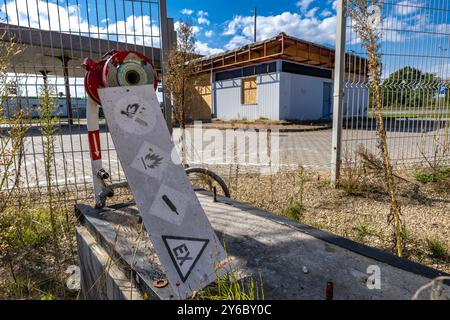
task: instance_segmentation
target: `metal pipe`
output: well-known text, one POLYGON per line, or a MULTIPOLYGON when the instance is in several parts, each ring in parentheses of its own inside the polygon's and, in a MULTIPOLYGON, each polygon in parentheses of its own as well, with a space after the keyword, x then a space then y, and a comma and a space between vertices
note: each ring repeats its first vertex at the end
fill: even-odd
POLYGON ((96 174, 102 169, 101 148, 99 128, 99 107, 95 101, 88 95, 87 98, 86 112, 87 114, 87 125, 89 140, 89 145, 91 158, 91 162, 94 193, 95 206, 98 208, 102 207, 105 203, 102 200, 100 195, 102 194, 104 188, 101 180, 96 174))

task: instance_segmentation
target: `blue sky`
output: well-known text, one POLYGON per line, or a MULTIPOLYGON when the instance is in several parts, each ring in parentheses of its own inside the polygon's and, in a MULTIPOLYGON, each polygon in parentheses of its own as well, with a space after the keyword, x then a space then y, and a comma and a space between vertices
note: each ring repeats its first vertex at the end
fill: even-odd
MULTIPOLYGON (((253 8, 258 7, 258 40, 269 38, 281 32, 306 40, 334 48, 336 27, 335 9, 336 1, 330 0, 167 0, 168 15, 178 21, 190 21, 195 29, 197 41, 196 45, 198 53, 208 55, 240 46, 253 41, 253 8)), ((159 47, 159 29, 158 6, 155 0, 130 1, 126 0, 47 0, 0 0, 0 18, 5 18, 8 11, 8 23, 92 36, 151 46, 159 47)), ((407 64, 450 78, 450 19, 447 1, 411 0, 393 0, 385 3, 382 12, 381 24, 383 39, 382 43, 384 76, 407 64)), ((358 39, 353 32, 348 32, 347 51, 363 54, 358 39)))
POLYGON ((334 46, 335 20, 335 0, 279 0, 215 1, 199 0, 195 1, 185 0, 172 1, 168 0, 168 15, 178 20, 187 21, 194 25, 198 42, 197 47, 201 53, 215 53, 223 49, 229 49, 253 41, 253 9, 257 8, 258 17, 257 40, 266 39, 283 31, 288 34, 330 46, 334 46))

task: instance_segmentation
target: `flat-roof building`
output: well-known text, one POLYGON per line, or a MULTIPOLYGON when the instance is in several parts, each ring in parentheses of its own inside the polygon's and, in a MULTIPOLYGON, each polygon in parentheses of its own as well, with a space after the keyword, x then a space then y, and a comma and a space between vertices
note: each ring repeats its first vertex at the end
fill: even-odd
MULTIPOLYGON (((282 33, 272 38, 251 44, 226 52, 195 60, 197 73, 202 82, 197 86, 198 97, 194 99, 190 114, 193 120, 209 120, 213 118, 224 120, 255 120, 262 118, 274 120, 314 121, 331 119, 333 108, 333 73, 335 54, 334 50, 329 48, 288 36, 282 33)), ((347 86, 346 91, 356 91, 360 98, 355 101, 344 101, 344 116, 351 116, 367 114, 368 98, 367 64, 365 59, 354 55, 346 55, 346 74, 358 75, 358 79, 347 86)))

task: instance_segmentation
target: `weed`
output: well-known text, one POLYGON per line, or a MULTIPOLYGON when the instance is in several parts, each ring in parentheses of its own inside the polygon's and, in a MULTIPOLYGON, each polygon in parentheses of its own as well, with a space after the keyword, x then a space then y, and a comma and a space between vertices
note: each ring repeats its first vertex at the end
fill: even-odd
POLYGON ((403 225, 401 231, 401 238, 402 238, 404 243, 409 243, 413 242, 414 238, 412 233, 409 228, 406 227, 406 225, 403 225))
POLYGON ((436 239, 427 239, 426 242, 427 248, 429 252, 431 257, 439 259, 444 259, 446 258, 448 254, 447 249, 444 243, 436 239))
POLYGON ((305 210, 303 206, 298 202, 293 202, 295 203, 291 203, 291 205, 283 211, 283 215, 289 218, 290 219, 298 221, 301 221, 303 217, 303 213, 305 210))
MULTIPOLYGON (((264 289, 261 274, 259 280, 259 284, 251 277, 240 278, 240 273, 238 267, 231 263, 232 259, 229 258, 225 243, 224 248, 226 255, 225 261, 228 261, 228 270, 226 274, 221 275, 222 269, 216 267, 215 271, 217 280, 211 285, 195 294, 193 298, 199 300, 264 300, 264 289)), ((219 261, 218 265, 222 264, 219 261)))
MULTIPOLYGON (((382 157, 382 166, 384 169, 384 181, 390 197, 390 221, 394 230, 396 253, 401 258, 403 249, 402 247, 401 230, 402 223, 401 220, 401 212, 397 197, 397 187, 392 163, 388 147, 387 138, 387 134, 385 128, 383 114, 383 105, 381 81, 382 81, 380 52, 381 44, 381 32, 376 28, 372 28, 372 23, 368 20, 371 18, 367 14, 368 1, 364 0, 355 0, 348 3, 348 14, 354 22, 353 28, 361 39, 361 45, 367 53, 368 68, 370 73, 370 94, 372 98, 371 104, 376 111, 378 143, 379 150, 382 157)), ((376 7, 383 1, 373 0, 369 2, 376 7)))
POLYGON ((293 220, 299 221, 303 219, 303 213, 305 209, 303 202, 304 196, 304 192, 306 180, 306 175, 304 167, 300 165, 297 175, 299 180, 298 185, 298 189, 295 195, 291 197, 289 206, 283 211, 283 215, 293 220))
POLYGON ((348 195, 355 196, 359 196, 364 193, 365 189, 363 182, 365 176, 365 172, 358 158, 358 153, 353 157, 346 153, 344 157, 341 176, 340 175, 338 186, 345 191, 348 195))
POLYGON ((367 237, 371 237, 372 236, 376 237, 380 237, 380 232, 374 228, 366 224, 362 224, 357 227, 353 228, 353 230, 355 233, 358 240, 358 241, 365 242, 367 239, 367 237))
POLYGON ((433 152, 431 156, 428 155, 426 151, 430 144, 425 135, 423 138, 423 142, 419 149, 419 151, 423 159, 424 166, 415 170, 414 175, 417 180, 422 183, 437 182, 445 180, 450 177, 450 167, 447 163, 450 152, 450 142, 449 144, 450 135, 449 128, 450 122, 446 122, 443 134, 440 136, 436 134, 433 137, 433 152))
POLYGON ((438 182, 443 181, 449 178, 450 178, 450 166, 439 166, 441 167, 431 168, 418 168, 414 170, 414 176, 416 180, 424 184, 426 184, 432 182, 438 182))

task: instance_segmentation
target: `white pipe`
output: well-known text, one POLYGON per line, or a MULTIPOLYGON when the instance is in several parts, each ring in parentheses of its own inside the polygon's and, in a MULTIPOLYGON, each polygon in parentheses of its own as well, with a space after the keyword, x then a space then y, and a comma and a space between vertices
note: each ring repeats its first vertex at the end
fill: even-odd
POLYGON ((98 207, 102 206, 101 200, 99 196, 104 188, 101 179, 96 175, 102 168, 101 150, 101 146, 99 128, 99 107, 95 101, 88 96, 87 101, 87 105, 86 109, 87 115, 87 126, 89 138, 89 145, 90 151, 92 172, 95 204, 97 208, 98 207))

